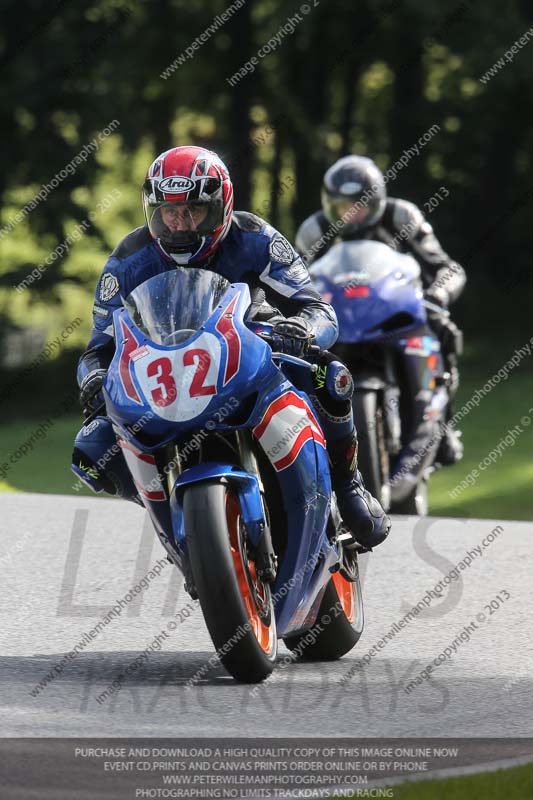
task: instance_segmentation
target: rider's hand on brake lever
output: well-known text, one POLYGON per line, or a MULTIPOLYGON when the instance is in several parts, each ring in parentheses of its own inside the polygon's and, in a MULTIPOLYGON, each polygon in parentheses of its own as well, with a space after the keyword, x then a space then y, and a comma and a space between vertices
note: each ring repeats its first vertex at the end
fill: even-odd
POLYGON ((278 322, 273 326, 271 336, 273 349, 291 355, 301 357, 307 353, 311 345, 314 338, 314 331, 312 326, 305 318, 298 316, 293 316, 278 322))

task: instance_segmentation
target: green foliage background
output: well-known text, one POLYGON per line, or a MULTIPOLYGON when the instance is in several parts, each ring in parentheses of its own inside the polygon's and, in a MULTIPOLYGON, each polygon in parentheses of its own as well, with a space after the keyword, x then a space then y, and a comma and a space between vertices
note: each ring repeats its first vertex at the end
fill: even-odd
MULTIPOLYGON (((389 186, 390 193, 423 205, 444 184, 451 194, 429 217, 445 247, 469 272, 469 286, 454 314, 466 331, 472 375, 487 375, 530 336, 530 255, 533 249, 532 120, 533 45, 528 44, 485 85, 478 80, 532 25, 526 1, 511 0, 505 5, 462 0, 447 6, 434 0, 310 0, 309 11, 274 51, 233 87, 227 82, 302 6, 277 0, 249 0, 166 80, 160 75, 230 6, 225 0, 207 0, 197 5, 185 0, 79 0, 75 3, 2 0, 3 31, 0 35, 0 199, 0 358, 5 359, 13 340, 8 334, 29 326, 36 330, 42 346, 77 316, 83 323, 45 365, 18 381, 16 370, 0 368, 0 386, 17 385, 0 403, 5 416, 41 419, 60 394, 74 383, 74 365, 89 336, 92 292, 107 255, 125 233, 141 223, 140 186, 147 166, 157 153, 176 144, 195 143, 216 149, 227 161, 236 186, 236 207, 259 211, 291 238, 302 219, 318 207, 322 173, 338 156, 353 151, 371 156, 386 170, 435 123, 442 129, 389 186), (4 229, 25 204, 114 119, 118 127, 83 164, 7 234, 4 229), (99 214, 88 231, 25 292, 13 289, 117 187, 122 194, 105 213, 99 214)), ((529 367, 525 363, 511 380, 518 381, 529 367)), ((26 353, 27 363, 39 353, 39 347, 26 353)), ((482 431, 482 419, 476 417, 476 432, 482 431)))

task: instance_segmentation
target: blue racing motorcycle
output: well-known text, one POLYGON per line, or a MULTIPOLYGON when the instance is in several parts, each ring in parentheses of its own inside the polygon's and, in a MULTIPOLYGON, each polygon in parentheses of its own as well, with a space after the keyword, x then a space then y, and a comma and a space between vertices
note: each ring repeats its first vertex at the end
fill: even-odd
POLYGON ((434 468, 448 401, 448 375, 445 370, 439 341, 428 324, 426 311, 432 305, 423 299, 419 265, 411 255, 398 253, 383 243, 365 240, 339 242, 312 265, 310 271, 316 286, 326 300, 332 304, 338 317, 340 333, 334 350, 347 365, 354 376, 355 389, 353 400, 354 415, 359 436, 359 463, 367 488, 388 509, 397 513, 427 514, 427 481, 434 468))
MULTIPOLYGON (((113 315, 116 349, 104 386, 106 410, 139 495, 170 558, 183 573, 187 591, 200 603, 209 632, 223 665, 237 681, 258 682, 268 676, 275 666, 278 636, 298 655, 313 659, 337 659, 350 650, 358 640, 363 630, 363 607, 354 539, 343 530, 332 491, 324 436, 309 397, 295 387, 286 374, 315 369, 310 362, 273 351, 267 340, 272 326, 246 318, 251 307, 250 289, 243 283, 233 284, 207 269, 179 268, 154 276, 135 289, 113 315)), ((88 480, 82 469, 73 466, 79 477, 88 480)))

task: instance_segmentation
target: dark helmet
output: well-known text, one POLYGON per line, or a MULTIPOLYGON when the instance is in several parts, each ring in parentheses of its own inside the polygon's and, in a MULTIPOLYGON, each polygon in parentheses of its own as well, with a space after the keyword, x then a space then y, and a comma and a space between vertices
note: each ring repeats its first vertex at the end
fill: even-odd
POLYGON ((386 204, 386 188, 383 174, 372 160, 363 156, 349 155, 338 160, 325 173, 322 191, 322 205, 324 214, 330 223, 336 223, 340 221, 344 223, 340 235, 354 235, 378 223, 384 212, 386 204))

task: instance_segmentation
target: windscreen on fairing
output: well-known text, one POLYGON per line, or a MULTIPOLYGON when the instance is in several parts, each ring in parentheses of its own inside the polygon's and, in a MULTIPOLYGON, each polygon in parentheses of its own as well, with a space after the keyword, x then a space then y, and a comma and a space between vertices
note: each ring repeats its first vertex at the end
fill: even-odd
POLYGON ((409 255, 396 252, 389 246, 380 242, 364 240, 356 240, 337 243, 321 258, 317 260, 309 270, 313 276, 323 276, 336 283, 344 283, 349 280, 355 283, 374 284, 390 273, 397 271, 408 281, 417 281, 420 277, 420 268, 417 262, 409 255))
POLYGON ((135 289, 122 302, 132 320, 153 342, 164 345, 174 345, 186 340, 204 324, 211 315, 230 285, 226 279, 216 273, 203 269, 178 267, 150 278, 135 289))

